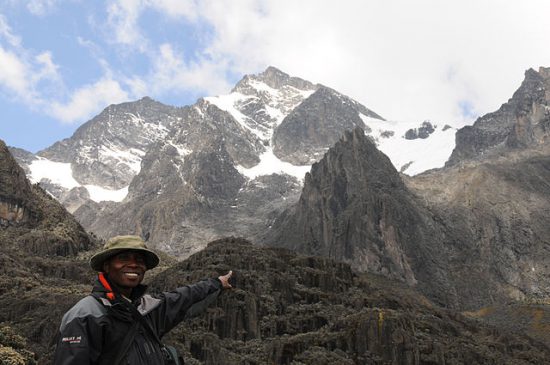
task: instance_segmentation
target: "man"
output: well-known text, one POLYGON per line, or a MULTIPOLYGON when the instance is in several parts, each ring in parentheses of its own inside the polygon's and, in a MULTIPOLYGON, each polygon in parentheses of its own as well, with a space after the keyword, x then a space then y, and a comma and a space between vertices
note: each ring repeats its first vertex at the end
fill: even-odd
POLYGON ((192 306, 194 312, 199 304, 207 302, 224 289, 231 288, 229 281, 232 272, 214 279, 203 280, 195 284, 178 288, 171 292, 165 292, 156 297, 144 293, 147 287, 141 284, 146 271, 157 266, 160 260, 153 251, 148 250, 142 239, 137 236, 116 236, 107 241, 102 251, 93 256, 90 261, 91 267, 100 273, 91 294, 81 300, 64 315, 60 328, 60 334, 53 363, 57 365, 106 364, 112 365, 125 364, 164 364, 164 351, 159 339, 181 321, 192 306))

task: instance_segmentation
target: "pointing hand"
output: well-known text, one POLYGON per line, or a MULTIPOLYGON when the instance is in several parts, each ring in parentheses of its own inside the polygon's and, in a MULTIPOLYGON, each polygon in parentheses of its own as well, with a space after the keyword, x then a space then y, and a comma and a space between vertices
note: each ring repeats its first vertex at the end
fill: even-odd
POLYGON ((227 289, 232 288, 232 286, 229 282, 229 280, 232 276, 232 271, 229 271, 226 275, 220 276, 217 278, 221 281, 223 289, 227 289))

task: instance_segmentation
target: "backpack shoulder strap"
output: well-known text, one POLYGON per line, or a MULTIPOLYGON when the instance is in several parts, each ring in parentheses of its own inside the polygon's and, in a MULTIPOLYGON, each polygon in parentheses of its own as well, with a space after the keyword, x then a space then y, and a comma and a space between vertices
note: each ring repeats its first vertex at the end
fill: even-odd
POLYGON ((129 350, 130 347, 135 338, 135 336, 137 332, 138 322, 134 322, 128 332, 124 339, 123 343, 120 345, 120 349, 116 356, 114 361, 113 364, 115 365, 119 365, 129 350))
POLYGON ((150 333, 154 340, 158 343, 161 348, 163 347, 163 344, 157 334, 146 319, 141 314, 135 307, 132 303, 127 303, 127 307, 128 307, 136 323, 141 323, 144 328, 150 333))
MULTIPOLYGON (((128 352, 130 347, 133 342, 138 331, 138 327, 139 323, 138 321, 134 321, 131 326, 119 347, 119 350, 114 358, 113 365, 120 365, 128 352)), ((111 307, 111 300, 108 299, 96 294, 97 293, 93 293, 89 295, 94 298, 101 304, 106 307, 111 307)))

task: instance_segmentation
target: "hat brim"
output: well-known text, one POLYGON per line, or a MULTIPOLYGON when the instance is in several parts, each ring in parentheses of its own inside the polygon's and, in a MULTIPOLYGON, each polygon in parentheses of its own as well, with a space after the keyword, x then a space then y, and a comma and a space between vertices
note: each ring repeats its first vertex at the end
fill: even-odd
POLYGON ((94 255, 90 260, 90 264, 91 268, 98 272, 103 272, 103 265, 106 260, 122 252, 127 251, 134 251, 139 252, 143 254, 145 258, 145 262, 147 270, 152 269, 159 265, 160 260, 159 256, 155 253, 147 249, 141 248, 115 248, 102 251, 94 255))

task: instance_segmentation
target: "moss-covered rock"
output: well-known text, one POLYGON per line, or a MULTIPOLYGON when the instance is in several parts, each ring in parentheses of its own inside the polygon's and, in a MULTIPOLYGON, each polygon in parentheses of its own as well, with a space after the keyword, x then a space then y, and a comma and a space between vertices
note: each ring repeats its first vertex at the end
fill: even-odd
POLYGON ((16 333, 10 326, 0 326, 0 364, 5 365, 31 365, 36 364, 35 354, 27 349, 27 344, 25 338, 16 333))

